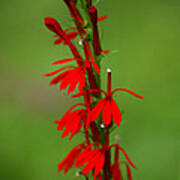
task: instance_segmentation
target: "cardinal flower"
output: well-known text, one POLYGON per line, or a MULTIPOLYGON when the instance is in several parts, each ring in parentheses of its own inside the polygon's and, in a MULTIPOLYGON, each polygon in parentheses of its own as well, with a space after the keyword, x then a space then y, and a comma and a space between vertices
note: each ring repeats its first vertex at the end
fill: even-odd
MULTIPOLYGON (((85 165, 82 171, 83 174, 87 174, 92 170, 94 169, 94 175, 93 173, 94 180, 100 175, 100 172, 103 168, 105 164, 105 156, 107 151, 110 151, 111 148, 116 147, 116 145, 106 146, 103 144, 98 142, 94 142, 96 143, 89 144, 80 154, 76 160, 75 165, 77 167, 83 166, 85 163, 85 165), (93 150, 92 147, 95 146, 95 147, 93 150)), ((117 148, 123 153, 125 157, 131 165, 135 168, 135 166, 130 159, 124 149, 119 146, 117 148)))
POLYGON ((58 165, 58 172, 59 172, 63 169, 64 169, 64 173, 68 172, 69 169, 72 168, 73 165, 78 156, 85 147, 85 146, 84 144, 80 144, 76 146, 75 146, 69 153, 63 161, 59 163, 61 164, 58 165))
POLYGON ((68 90, 68 94, 74 90, 79 83, 79 92, 80 90, 81 92, 85 85, 85 79, 86 65, 85 65, 83 60, 81 59, 75 58, 71 58, 69 59, 65 59, 54 62, 52 65, 60 65, 69 62, 76 61, 77 63, 81 63, 81 65, 75 68, 71 65, 69 65, 62 67, 54 72, 48 73, 44 75, 45 77, 50 76, 56 75, 57 73, 61 73, 55 77, 50 83, 50 85, 55 85, 58 83, 60 83, 60 90, 66 89, 67 87, 68 86, 69 86, 68 90))
MULTIPOLYGON (((53 79, 50 83, 50 85, 54 85, 58 83, 60 83, 60 90, 66 89, 69 85, 68 92, 68 94, 72 92, 76 88, 77 84, 78 86, 80 93, 83 89, 85 85, 85 75, 87 70, 88 74, 91 69, 91 66, 93 66, 95 70, 99 73, 99 68, 96 63, 95 63, 93 58, 92 58, 89 60, 86 56, 86 60, 84 61, 83 59, 79 58, 71 58, 67 59, 59 60, 53 63, 52 65, 61 65, 68 62, 76 61, 78 65, 78 67, 76 67, 69 65, 62 67, 59 69, 53 72, 45 74, 44 76, 46 77, 48 76, 52 76, 58 73, 60 73, 58 76, 53 79)), ((93 74, 93 72, 90 73, 93 74)), ((93 79, 94 81, 96 80, 94 79, 93 79)), ((91 80, 92 82, 92 79, 91 80)))
POLYGON ((65 30, 63 30, 58 22, 54 19, 50 17, 46 17, 45 20, 45 24, 48 29, 52 31, 56 34, 54 37, 58 37, 57 41, 56 39, 54 43, 54 44, 58 44, 63 43, 65 45, 70 43, 68 42, 72 40, 75 39, 78 34, 78 33, 71 31, 73 32, 68 32, 71 30, 77 30, 77 28, 69 28, 65 30))
POLYGON ((121 120, 122 119, 120 110, 118 106, 113 98, 114 93, 118 91, 123 91, 128 93, 138 98, 143 99, 143 97, 127 89, 124 88, 120 88, 114 89, 112 92, 111 87, 111 70, 112 69, 108 68, 108 77, 107 88, 107 92, 104 92, 106 91, 100 89, 90 90, 90 92, 100 92, 104 93, 105 97, 100 100, 95 106, 89 114, 88 116, 88 120, 86 130, 91 122, 94 122, 100 115, 102 111, 102 120, 103 122, 107 127, 110 123, 111 125, 111 118, 113 119, 114 123, 120 126, 121 120))
POLYGON ((83 169, 82 172, 84 174, 88 174, 93 168, 94 170, 94 175, 93 173, 94 179, 95 180, 96 180, 97 176, 99 176, 99 174, 102 169, 104 165, 105 159, 105 148, 101 147, 99 147, 102 144, 100 143, 93 143, 86 147, 86 148, 78 157, 75 163, 76 168, 77 167, 84 166, 82 165, 86 164, 83 169), (98 148, 92 149, 90 148, 95 145, 98 146, 98 148))
POLYGON ((77 103, 79 104, 76 104, 70 108, 60 120, 54 122, 58 124, 57 130, 60 131, 64 129, 65 127, 65 129, 61 137, 63 138, 64 137, 70 134, 69 140, 80 130, 83 125, 85 125, 87 117, 88 110, 86 106, 82 103, 77 103), (82 106, 83 108, 76 110, 72 110, 78 106, 82 106))
POLYGON ((123 161, 120 161, 119 163, 119 148, 117 145, 115 148, 115 154, 114 163, 111 167, 111 169, 113 180, 122 180, 122 175, 121 171, 120 166, 124 164, 126 167, 127 174, 128 178, 128 180, 132 180, 131 170, 129 164, 127 162, 123 161))

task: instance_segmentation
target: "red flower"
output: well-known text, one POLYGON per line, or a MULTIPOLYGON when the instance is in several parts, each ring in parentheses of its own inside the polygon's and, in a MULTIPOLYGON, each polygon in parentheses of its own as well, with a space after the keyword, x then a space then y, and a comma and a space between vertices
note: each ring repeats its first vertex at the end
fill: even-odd
POLYGON ((85 61, 80 58, 70 58, 68 59, 59 60, 53 63, 52 65, 60 65, 68 62, 75 61, 76 61, 78 65, 79 66, 74 68, 73 66, 69 65, 62 67, 59 69, 53 72, 45 74, 44 76, 52 76, 60 72, 61 73, 50 82, 50 85, 53 85, 58 83, 61 82, 60 85, 60 90, 66 89, 69 85, 68 92, 68 94, 72 92, 76 88, 77 84, 78 86, 80 93, 83 89, 85 85, 85 74, 87 70, 89 73, 89 69, 91 69, 91 64, 99 74, 99 68, 95 63, 95 62, 91 60, 91 63, 86 57, 86 61, 85 61), (67 69, 69 70, 66 70, 67 69), (65 70, 67 71, 64 71, 65 70), (63 71, 65 72, 62 72, 63 71))
POLYGON ((112 172, 113 180, 122 180, 122 175, 120 167, 123 163, 126 167, 126 169, 128 180, 132 180, 131 170, 128 164, 129 163, 127 163, 123 161, 120 162, 116 164, 112 165, 111 170, 112 168, 112 172))
POLYGON ((124 150, 124 149, 117 145, 112 145, 108 147, 108 146, 101 144, 103 143, 96 142, 87 146, 80 154, 76 160, 75 165, 77 167, 84 166, 82 165, 86 164, 83 169, 82 172, 84 174, 88 174, 93 168, 94 170, 94 175, 93 173, 94 179, 95 180, 99 176, 100 172, 103 168, 105 164, 105 155, 108 150, 109 152, 112 147, 117 147, 124 155, 130 164, 135 168, 135 166, 130 159, 127 154, 124 150), (90 148, 95 145, 99 148, 92 149, 90 148))
POLYGON ((112 96, 113 96, 114 93, 118 91, 122 91, 127 92, 132 95, 138 98, 144 99, 143 98, 143 97, 127 89, 123 88, 114 89, 112 92, 111 87, 111 71, 112 70, 108 69, 108 81, 107 92, 104 92, 106 91, 100 89, 90 90, 90 92, 103 92, 105 95, 105 97, 100 100, 95 106, 89 114, 88 116, 88 120, 86 129, 87 129, 90 123, 90 122, 94 122, 99 116, 101 113, 102 112, 103 123, 107 126, 111 123, 111 118, 113 118, 114 123, 118 125, 119 126, 121 122, 121 112, 112 96))
POLYGON ((58 22, 54 19, 50 17, 46 17, 45 20, 45 24, 47 28, 57 34, 53 37, 59 37, 54 43, 54 44, 58 44, 63 43, 65 45, 70 43, 68 42, 72 40, 75 39, 78 34, 79 33, 73 32, 68 32, 71 30, 76 30, 76 28, 71 28, 64 30, 63 30, 58 22))
POLYGON ((51 76, 56 74, 60 72, 61 73, 50 82, 50 85, 54 85, 60 82, 60 90, 66 89, 67 87, 68 86, 69 86, 68 90, 68 94, 74 90, 79 83, 79 92, 80 90, 81 92, 85 85, 85 78, 86 64, 84 64, 85 62, 81 59, 75 58, 71 58, 69 59, 65 59, 54 62, 52 65, 60 65, 71 61, 75 61, 78 63, 83 63, 78 67, 74 68, 73 66, 69 65, 62 67, 59 69, 53 72, 45 74, 44 76, 51 76), (62 71, 66 69, 69 69, 63 72, 62 71))
POLYGON ((93 143, 86 147, 86 148, 78 157, 75 163, 75 166, 78 167, 82 166, 82 165, 86 164, 83 169, 82 172, 84 174, 88 174, 93 168, 94 170, 94 175, 93 173, 94 179, 95 180, 96 180, 97 176, 99 176, 99 174, 102 169, 104 165, 105 159, 105 148, 98 148, 91 150, 91 147, 94 145, 98 145, 98 146, 102 143, 93 143))
POLYGON ((120 165, 124 164, 126 167, 127 174, 128 178, 128 180, 132 180, 131 170, 129 164, 124 161, 119 162, 119 148, 118 146, 114 147, 116 148, 115 151, 115 158, 114 163, 111 167, 111 169, 113 180, 122 180, 122 175, 120 167, 120 165))
POLYGON ((64 173, 65 173, 71 168, 72 168, 73 165, 78 156, 85 147, 85 146, 84 144, 80 144, 78 145, 72 149, 66 157, 58 166, 58 172, 60 172, 64 167, 64 173))
POLYGON ((57 130, 60 131, 66 128, 63 133, 61 137, 63 138, 69 134, 71 134, 71 137, 70 135, 69 140, 81 129, 82 125, 85 125, 87 117, 88 110, 86 106, 82 103, 77 103, 79 104, 76 104, 70 108, 60 120, 54 122, 58 124, 57 130), (72 110, 78 106, 84 106, 84 108, 76 110, 72 110))

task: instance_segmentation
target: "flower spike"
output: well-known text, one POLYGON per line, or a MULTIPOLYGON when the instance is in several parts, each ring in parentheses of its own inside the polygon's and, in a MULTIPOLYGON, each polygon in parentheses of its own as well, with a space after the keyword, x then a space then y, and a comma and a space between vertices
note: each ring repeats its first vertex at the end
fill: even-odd
POLYGON ((59 120, 54 121, 57 126, 57 131, 62 131, 61 139, 62 138, 69 136, 69 141, 79 132, 83 133, 84 138, 84 142, 75 146, 62 161, 58 164, 58 172, 64 170, 64 174, 74 167, 82 167, 76 173, 75 177, 79 177, 80 175, 87 180, 91 180, 89 176, 90 170, 93 174, 93 180, 120 180, 124 179, 121 167, 123 165, 125 166, 128 180, 132 180, 131 167, 136 168, 126 152, 119 144, 119 137, 116 135, 116 144, 111 144, 110 133, 114 130, 114 126, 121 126, 122 114, 113 96, 116 92, 121 91, 125 92, 138 98, 142 99, 144 97, 126 88, 120 88, 112 89, 112 69, 107 67, 107 86, 106 90, 101 89, 100 63, 102 59, 111 50, 102 50, 98 25, 98 22, 107 18, 107 16, 102 16, 98 17, 98 10, 95 6, 97 3, 90 0, 63 0, 69 11, 75 26, 64 29, 62 27, 57 20, 51 17, 46 17, 44 21, 46 27, 53 32, 54 42, 55 45, 64 45, 69 48, 73 56, 53 62, 52 65, 57 68, 51 72, 44 75, 46 77, 52 77, 49 85, 59 85, 59 90, 67 90, 67 95, 77 90, 76 94, 71 95, 72 98, 83 97, 83 102, 77 103, 70 107, 59 120), (126 160, 120 160, 120 152, 122 153, 126 160), (114 151, 114 160, 112 159, 113 149, 114 151))

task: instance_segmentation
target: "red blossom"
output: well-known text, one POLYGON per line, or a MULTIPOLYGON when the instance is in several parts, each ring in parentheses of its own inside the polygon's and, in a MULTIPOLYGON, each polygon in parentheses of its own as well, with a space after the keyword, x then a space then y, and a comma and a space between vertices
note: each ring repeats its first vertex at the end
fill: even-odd
POLYGON ((68 172, 69 169, 72 168, 73 165, 78 156, 85 147, 85 146, 84 144, 80 144, 76 146, 75 146, 69 153, 63 161, 61 161, 61 162, 58 166, 58 172, 59 172, 63 169, 64 169, 64 173, 68 172))
MULTIPOLYGON (((96 180, 97 176, 99 176, 100 172, 103 168, 105 164, 105 160, 106 152, 109 152, 111 148, 115 147, 119 150, 117 152, 120 150, 124 155, 128 162, 135 168, 135 166, 128 156, 124 149, 118 145, 116 144, 109 146, 103 144, 98 142, 97 142, 90 144, 81 152, 76 160, 75 165, 77 167, 83 166, 85 163, 85 165, 82 171, 83 174, 87 174, 92 170, 94 169, 94 175, 93 173, 94 180, 96 180), (92 147, 95 146, 95 147, 93 150, 92 147)), ((114 179, 117 180, 119 179, 114 179)), ((131 180, 130 178, 129 180, 131 180)), ((116 168, 117 170, 117 167, 116 168)), ((129 172, 129 169, 128 170, 129 172)))
POLYGON ((104 93, 105 97, 100 100, 95 106, 89 114, 88 116, 88 120, 86 129, 88 129, 88 126, 90 122, 94 122, 100 115, 102 111, 102 119, 103 123, 107 126, 111 123, 111 118, 112 118, 115 124, 119 126, 120 126, 121 120, 122 119, 120 110, 118 106, 113 98, 113 94, 118 91, 123 91, 128 93, 138 98, 143 99, 143 97, 127 89, 123 88, 120 88, 114 89, 112 92, 111 87, 111 70, 109 69, 108 75, 107 92, 104 92, 106 91, 100 89, 90 90, 90 92, 100 92, 104 93))
POLYGON ((80 130, 83 125, 85 125, 87 117, 88 110, 86 106, 82 103, 77 103, 79 104, 76 104, 69 109, 60 120, 54 122, 58 124, 57 130, 60 131, 64 129, 65 127, 65 129, 61 137, 65 137, 70 134, 72 135, 69 138, 69 140, 80 130), (83 108, 76 110, 72 110, 78 106, 83 106, 83 108))
POLYGON ((63 0, 67 6, 76 26, 64 30, 58 22, 53 17, 45 17, 45 26, 56 35, 53 36, 58 39, 54 40, 54 44, 60 44, 67 45, 73 53, 74 58, 70 58, 56 61, 51 65, 61 66, 61 67, 52 72, 45 74, 46 77, 55 76, 51 81, 49 85, 54 85, 59 84, 61 90, 67 89, 68 94, 72 92, 78 87, 79 93, 72 96, 73 97, 77 97, 84 96, 84 103, 78 103, 72 106, 63 116, 60 120, 54 121, 57 125, 57 131, 63 131, 61 138, 63 138, 69 135, 69 140, 83 128, 86 142, 87 143, 79 144, 72 149, 65 158, 65 159, 60 162, 58 166, 58 172, 64 169, 64 173, 68 172, 73 166, 78 167, 83 166, 82 173, 87 180, 89 179, 87 175, 91 170, 93 173, 93 179, 104 180, 112 179, 115 180, 122 180, 121 165, 125 165, 127 174, 128 180, 132 180, 130 164, 134 168, 136 168, 124 149, 117 144, 110 145, 110 129, 113 124, 112 120, 116 125, 120 126, 122 118, 121 116, 121 112, 116 102, 113 97, 114 93, 118 91, 123 91, 143 100, 143 97, 127 89, 123 88, 111 89, 111 70, 109 67, 108 69, 107 92, 99 88, 100 84, 100 76, 99 59, 97 56, 107 54, 111 50, 102 50, 99 36, 98 25, 98 21, 101 21, 107 18, 107 16, 98 17, 97 9, 92 4, 92 0, 85 0, 82 6, 89 17, 87 19, 90 23, 86 22, 81 15, 81 11, 76 7, 79 3, 75 0, 63 0), (80 36, 84 53, 84 57, 78 50, 73 40, 77 37, 78 34, 80 36), (127 162, 123 161, 119 161, 119 151, 123 154, 127 162), (111 152, 114 147, 115 149, 114 163, 111 162, 111 152), (70 65, 70 64, 63 66, 65 63, 69 63, 74 61, 77 65, 70 65), (89 33, 93 32, 93 37, 91 38, 89 33), (102 92, 105 97, 100 97, 102 92), (99 118, 98 123, 94 122, 99 118), (103 123, 101 125, 101 118, 103 123))
POLYGON ((128 180, 132 180, 131 170, 129 164, 124 161, 119 162, 119 152, 120 148, 122 151, 121 147, 118 146, 120 145, 115 144, 117 145, 113 145, 115 146, 114 163, 111 167, 111 169, 113 180, 122 180, 122 175, 120 167, 123 163, 126 167, 127 175, 128 176, 128 180))
POLYGON ((100 172, 102 169, 104 165, 105 159, 105 148, 101 147, 102 148, 97 148, 92 150, 91 147, 94 145, 98 145, 98 146, 102 143, 93 143, 86 147, 86 148, 78 157, 75 163, 75 166, 78 167, 82 166, 82 165, 86 164, 83 169, 82 172, 84 174, 88 174, 93 168, 94 170, 94 175, 93 173, 94 179, 94 180, 98 177, 100 172))
MULTIPOLYGON (((70 65, 65 66, 53 72, 45 74, 44 76, 52 76, 60 72, 60 74, 55 77, 50 83, 50 85, 54 85, 58 83, 60 83, 60 90, 66 89, 68 86, 68 94, 72 92, 73 92, 77 85, 79 85, 78 86, 80 93, 83 89, 85 85, 85 74, 88 68, 89 69, 91 65, 91 62, 82 60, 83 59, 77 58, 71 58, 67 59, 59 60, 53 63, 52 65, 60 65, 68 62, 75 61, 80 65, 78 67, 74 67, 70 65)), ((95 64, 94 62, 93 66, 95 64)))

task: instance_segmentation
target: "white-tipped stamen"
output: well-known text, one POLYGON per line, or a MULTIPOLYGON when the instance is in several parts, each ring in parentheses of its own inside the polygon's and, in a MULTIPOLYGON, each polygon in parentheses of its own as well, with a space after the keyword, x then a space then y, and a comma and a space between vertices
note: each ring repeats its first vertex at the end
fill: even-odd
POLYGON ((79 41, 79 45, 82 46, 84 42, 81 38, 79 41))
POLYGON ((76 171, 75 176, 76 177, 80 177, 78 176, 82 175, 82 172, 83 171, 80 170, 76 171))
POLYGON ((100 125, 100 126, 102 129, 106 127, 105 126, 102 122, 100 125))
POLYGON ((120 138, 117 134, 115 137, 116 144, 119 144, 120 138))
POLYGON ((108 69, 107 67, 107 72, 111 72, 112 71, 110 67, 108 69))

